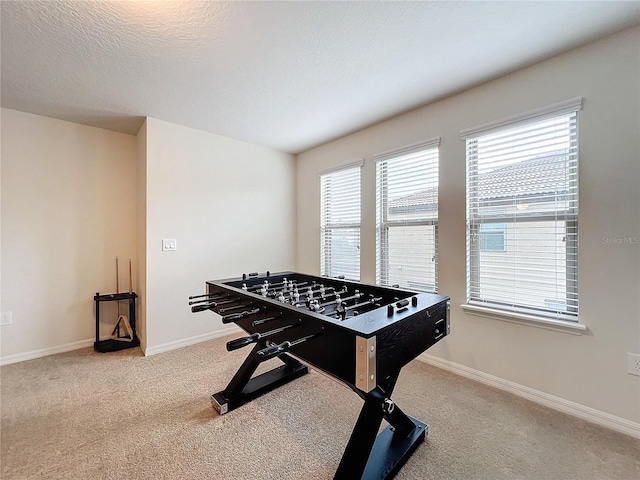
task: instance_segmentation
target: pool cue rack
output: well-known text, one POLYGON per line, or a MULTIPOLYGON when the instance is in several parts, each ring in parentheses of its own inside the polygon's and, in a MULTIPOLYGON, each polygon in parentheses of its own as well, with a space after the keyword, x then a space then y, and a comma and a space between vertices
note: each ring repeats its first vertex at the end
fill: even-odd
POLYGON ((110 294, 100 294, 98 291, 94 297, 95 307, 95 334, 96 338, 94 344, 94 349, 99 352, 103 353, 116 351, 136 347, 140 345, 139 339, 136 333, 136 302, 137 294, 134 292, 130 292, 110 294), (112 338, 100 340, 100 304, 103 302, 113 302, 127 301, 129 306, 129 314, 128 318, 132 331, 132 338, 129 340, 112 338))

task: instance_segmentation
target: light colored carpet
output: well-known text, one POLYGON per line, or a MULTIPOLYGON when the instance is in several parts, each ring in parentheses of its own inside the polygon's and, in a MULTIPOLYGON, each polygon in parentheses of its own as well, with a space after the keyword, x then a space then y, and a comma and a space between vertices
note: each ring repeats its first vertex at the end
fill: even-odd
MULTIPOLYGON (((227 353, 224 346, 228 337, 145 358, 137 348, 103 355, 87 349, 1 367, 1 473, 3 480, 26 479, 286 479, 325 480, 333 477, 363 401, 349 389, 315 371, 221 417, 211 407, 209 395, 224 388, 249 350, 227 353)), ((429 424, 429 435, 395 478, 399 480, 430 479, 510 479, 560 480, 579 479, 636 480, 640 477, 640 441, 474 382, 414 360, 403 370, 392 398, 407 413, 429 424)))

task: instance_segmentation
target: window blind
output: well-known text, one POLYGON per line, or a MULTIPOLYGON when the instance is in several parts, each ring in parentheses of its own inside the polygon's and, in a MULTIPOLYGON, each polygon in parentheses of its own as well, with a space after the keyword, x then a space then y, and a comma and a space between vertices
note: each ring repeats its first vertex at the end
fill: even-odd
POLYGON ((466 138, 467 177, 467 293, 468 303, 577 321, 578 305, 578 159, 577 105, 573 111, 517 124, 474 134, 466 138))
POLYGON ((439 153, 439 138, 405 148, 376 155, 377 239, 377 284, 392 285, 432 292, 437 290, 438 169, 439 153))
POLYGON ((355 280, 360 280, 360 240, 361 196, 361 164, 337 170, 320 175, 321 187, 321 274, 334 277, 343 276, 348 279, 355 280))

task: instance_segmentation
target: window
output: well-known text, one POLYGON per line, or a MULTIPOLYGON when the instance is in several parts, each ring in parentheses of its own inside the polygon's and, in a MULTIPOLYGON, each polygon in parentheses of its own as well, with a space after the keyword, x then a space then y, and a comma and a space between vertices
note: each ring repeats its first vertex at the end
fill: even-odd
POLYGON ((321 192, 321 274, 334 277, 343 276, 347 279, 360 280, 360 234, 361 200, 361 167, 363 162, 320 174, 321 192))
POLYGON ((466 142, 467 174, 467 292, 469 304, 522 314, 577 321, 578 307, 577 263, 578 245, 578 169, 577 112, 582 105, 579 97, 515 119, 461 133, 466 142))
POLYGON ((506 251, 505 246, 505 223, 485 223, 479 225, 479 247, 481 251, 506 251))
POLYGON ((432 292, 437 291, 438 184, 439 138, 375 156, 376 163, 377 231, 377 283, 385 285, 398 285, 402 287, 432 292))

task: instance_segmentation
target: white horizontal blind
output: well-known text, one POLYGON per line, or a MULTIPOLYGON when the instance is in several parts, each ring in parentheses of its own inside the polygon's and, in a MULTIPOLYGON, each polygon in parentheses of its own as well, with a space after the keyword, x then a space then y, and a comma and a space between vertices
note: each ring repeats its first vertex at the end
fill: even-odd
POLYGON ((576 320, 578 311, 578 225, 578 157, 577 109, 552 117, 478 134, 466 138, 467 176, 467 290, 469 303, 572 320, 576 320))
POLYGON ((361 208, 361 167, 358 165, 320 175, 321 187, 321 274, 334 277, 343 276, 348 279, 355 280, 360 280, 360 230, 361 208))
POLYGON ((376 156, 377 228, 377 284, 392 285, 431 292, 437 291, 437 250, 439 138, 425 143, 376 156))

